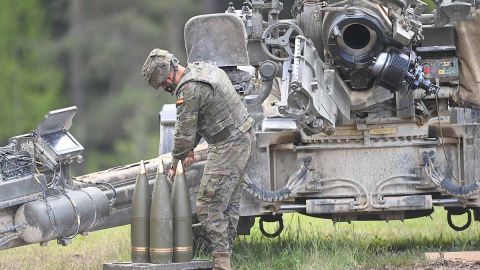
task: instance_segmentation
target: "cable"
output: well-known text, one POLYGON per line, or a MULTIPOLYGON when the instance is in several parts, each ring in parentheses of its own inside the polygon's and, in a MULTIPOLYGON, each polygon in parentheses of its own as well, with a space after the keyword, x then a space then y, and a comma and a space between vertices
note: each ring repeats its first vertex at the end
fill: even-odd
MULTIPOLYGON (((382 112, 386 110, 396 112, 405 110, 415 105, 418 100, 406 106, 399 108, 395 108, 392 106, 388 106, 384 103, 388 101, 388 100, 381 102, 376 99, 375 95, 372 95, 373 100, 378 104, 372 105, 375 106, 381 106, 380 109, 375 111, 375 110, 370 111, 366 110, 360 110, 357 112, 372 113, 377 113, 382 112)), ((425 92, 423 97, 419 100, 422 101, 427 97, 427 96, 426 92, 425 92)), ((376 86, 376 82, 373 86, 374 89, 376 86)))
POLYGON ((90 185, 95 185, 106 186, 107 189, 111 189, 112 191, 112 197, 109 201, 109 205, 112 206, 115 204, 117 197, 117 193, 116 189, 112 184, 105 182, 98 182, 88 181, 84 181, 77 179, 75 179, 75 181, 83 183, 90 185))
POLYGON ((91 223, 86 230, 86 231, 90 231, 97 222, 97 213, 98 211, 97 206, 93 197, 87 192, 83 189, 79 189, 82 191, 90 198, 93 204, 94 208, 94 215, 93 219, 91 223))
POLYGON ((112 184, 104 182, 98 182, 95 184, 106 186, 112 190, 112 197, 109 201, 109 205, 112 206, 113 206, 116 200, 117 196, 117 192, 115 188, 112 184))
POLYGON ((327 5, 326 1, 316 0, 295 0, 290 11, 291 11, 292 18, 296 18, 296 17, 300 12, 300 11, 304 4, 309 3, 307 2, 316 3, 321 3, 321 7, 326 7, 327 5))
POLYGON ((26 170, 26 168, 30 168, 34 164, 34 160, 27 151, 23 151, 17 152, 12 148, 3 147, 0 153, 0 166, 1 174, 7 179, 25 175, 29 174, 32 169, 26 170))
POLYGON ((258 199, 264 201, 270 202, 274 202, 284 200, 290 198, 296 189, 300 187, 303 183, 306 177, 308 170, 310 169, 311 157, 307 157, 303 159, 303 163, 300 169, 289 178, 286 185, 280 189, 275 191, 271 191, 265 190, 257 186, 249 177, 245 175, 244 187, 249 194, 258 199))
MULTIPOLYGON (((72 205, 75 211, 76 218, 77 224, 77 228, 74 234, 70 236, 66 237, 61 237, 64 239, 69 239, 69 240, 74 238, 79 233, 81 224, 81 216, 79 211, 75 203, 67 193, 63 194, 70 202, 72 205)), ((96 215, 96 212, 95 213, 96 215)))
POLYGON ((464 180, 457 180, 457 179, 454 175, 449 163, 448 162, 446 150, 444 140, 443 132, 440 119, 439 111, 440 111, 438 99, 438 92, 435 96, 437 112, 437 118, 440 132, 442 148, 443 148, 444 155, 446 162, 448 170, 451 176, 456 182, 460 183, 464 183, 464 180))
POLYGON ((0 239, 0 246, 4 246, 11 241, 16 239, 19 238, 19 237, 21 233, 17 232, 18 233, 13 233, 10 235, 5 236, 1 238, 0 239))
POLYGON ((298 14, 303 4, 303 0, 295 0, 295 1, 292 6, 291 11, 292 18, 296 18, 296 17, 298 14))
MULTIPOLYGON (((46 204, 47 208, 47 214, 49 218, 49 220, 55 233, 58 235, 60 235, 55 225, 56 223, 55 215, 53 214, 53 210, 49 202, 48 203, 46 192, 48 189, 46 185, 48 184, 44 183, 43 184, 45 185, 42 185, 42 181, 41 181, 37 178, 36 174, 33 174, 33 175, 35 179, 40 185, 42 190, 43 200, 46 204)), ((38 173, 38 168, 37 171, 38 173)))
POLYGON ((437 186, 441 187, 443 191, 450 195, 461 197, 470 197, 479 193, 480 193, 480 181, 476 181, 467 185, 460 185, 454 182, 450 179, 441 175, 435 168, 433 163, 431 157, 427 156, 424 161, 424 170, 427 175, 437 186))

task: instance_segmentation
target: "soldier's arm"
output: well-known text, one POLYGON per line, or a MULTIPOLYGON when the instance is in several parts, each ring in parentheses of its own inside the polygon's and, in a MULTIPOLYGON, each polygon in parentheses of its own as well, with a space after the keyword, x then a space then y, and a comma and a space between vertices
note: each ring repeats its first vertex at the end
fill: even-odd
POLYGON ((202 138, 200 134, 198 133, 197 132, 194 146, 194 149, 199 143, 202 138))
POLYGON ((176 103, 177 113, 177 119, 175 125, 174 146, 171 153, 173 158, 172 163, 175 167, 179 160, 184 160, 188 154, 198 143, 197 127, 199 110, 202 104, 202 94, 209 86, 205 84, 196 82, 189 82, 182 86, 182 88, 176 103))

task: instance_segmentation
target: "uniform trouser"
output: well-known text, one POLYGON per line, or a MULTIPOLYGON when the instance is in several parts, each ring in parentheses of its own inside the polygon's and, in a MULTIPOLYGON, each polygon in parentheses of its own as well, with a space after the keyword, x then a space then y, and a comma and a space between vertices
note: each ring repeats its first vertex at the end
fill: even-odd
POLYGON ((211 242, 213 252, 231 252, 233 248, 239 217, 240 200, 243 188, 243 177, 255 140, 254 133, 250 130, 234 140, 226 143, 209 145, 207 161, 202 179, 200 185, 196 201, 197 213, 198 218, 205 230, 211 242))

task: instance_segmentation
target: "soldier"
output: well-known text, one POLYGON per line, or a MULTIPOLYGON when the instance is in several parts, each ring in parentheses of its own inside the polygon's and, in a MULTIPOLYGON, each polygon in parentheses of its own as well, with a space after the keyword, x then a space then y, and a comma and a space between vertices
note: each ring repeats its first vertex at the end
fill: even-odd
POLYGON ((199 62, 190 64, 186 67, 181 66, 176 58, 168 52, 160 49, 154 49, 147 58, 142 70, 142 74, 146 81, 155 89, 162 87, 165 91, 176 94, 177 118, 175 127, 174 146, 172 152, 173 161, 169 173, 170 177, 174 176, 178 160, 184 160, 185 165, 189 166, 194 161, 193 150, 202 136, 209 145, 207 161, 199 189, 196 202, 198 218, 204 227, 211 242, 214 261, 214 269, 231 269, 230 260, 239 218, 239 206, 243 183, 243 177, 255 139, 252 127, 254 121, 248 114, 246 109, 227 76, 222 70, 208 63, 199 62))

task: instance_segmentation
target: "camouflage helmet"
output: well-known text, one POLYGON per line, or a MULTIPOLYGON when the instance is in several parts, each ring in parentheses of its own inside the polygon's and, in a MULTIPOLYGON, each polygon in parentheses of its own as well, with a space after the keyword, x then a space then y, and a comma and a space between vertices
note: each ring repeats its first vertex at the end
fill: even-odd
POLYGON ((142 68, 142 75, 149 85, 156 89, 158 89, 163 81, 165 81, 173 66, 174 71, 178 70, 178 65, 179 61, 175 57, 174 55, 165 50, 160 49, 156 48, 151 51, 144 64, 142 68))

